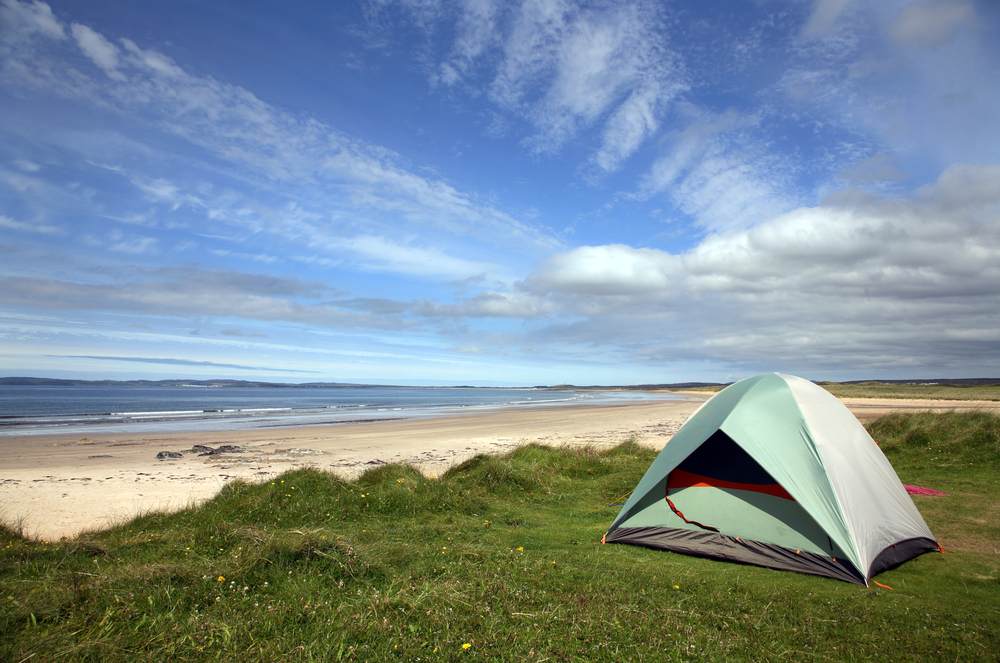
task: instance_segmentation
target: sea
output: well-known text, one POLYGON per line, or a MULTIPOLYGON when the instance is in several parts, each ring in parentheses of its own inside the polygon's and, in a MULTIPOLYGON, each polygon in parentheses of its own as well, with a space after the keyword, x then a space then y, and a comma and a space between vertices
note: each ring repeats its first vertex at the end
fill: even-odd
POLYGON ((440 416, 479 410, 635 402, 656 399, 677 399, 682 397, 661 392, 580 390, 568 388, 505 388, 370 386, 301 387, 167 386, 33 385, 0 385, 0 436, 22 435, 201 431, 330 424, 391 419, 440 416))

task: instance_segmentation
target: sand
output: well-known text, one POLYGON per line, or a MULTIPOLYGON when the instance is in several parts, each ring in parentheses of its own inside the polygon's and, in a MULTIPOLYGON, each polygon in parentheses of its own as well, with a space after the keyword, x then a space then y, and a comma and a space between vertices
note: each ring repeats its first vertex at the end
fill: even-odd
MULTIPOLYGON (((504 452, 522 444, 613 446, 633 436, 641 443, 660 449, 708 395, 688 394, 688 400, 609 405, 515 408, 435 418, 219 432, 155 434, 151 433, 0 437, 0 519, 9 524, 18 524, 26 534, 49 540, 109 526, 150 510, 173 510, 206 500, 232 479, 263 481, 292 468, 311 467, 335 472, 349 478, 385 462, 411 463, 432 476, 478 453, 504 452), (199 456, 189 450, 195 445, 239 445, 241 452, 199 456), (181 452, 178 459, 156 460, 159 451, 181 452)), ((1000 409, 1000 402, 918 401, 883 399, 845 399, 854 413, 865 420, 896 410, 1000 409)))

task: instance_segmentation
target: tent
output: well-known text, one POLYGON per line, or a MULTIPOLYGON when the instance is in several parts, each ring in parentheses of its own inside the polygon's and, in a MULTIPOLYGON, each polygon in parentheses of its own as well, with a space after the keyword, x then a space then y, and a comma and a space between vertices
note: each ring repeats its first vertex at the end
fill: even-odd
POLYGON ((604 538, 607 543, 624 543, 830 577, 866 585, 874 575, 939 546, 883 453, 850 411, 830 393, 808 380, 784 374, 764 374, 733 383, 703 404, 665 446, 630 495, 604 538))

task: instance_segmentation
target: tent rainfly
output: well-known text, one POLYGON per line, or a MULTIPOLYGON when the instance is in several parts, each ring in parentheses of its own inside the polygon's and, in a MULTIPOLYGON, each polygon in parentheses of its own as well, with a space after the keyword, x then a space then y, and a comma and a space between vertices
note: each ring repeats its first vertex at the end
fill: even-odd
POLYGON ((703 404, 665 446, 631 494, 605 536, 606 543, 624 543, 830 577, 867 585, 873 576, 928 551, 941 549, 883 453, 849 409, 827 391, 808 380, 784 374, 764 374, 734 383, 703 404))

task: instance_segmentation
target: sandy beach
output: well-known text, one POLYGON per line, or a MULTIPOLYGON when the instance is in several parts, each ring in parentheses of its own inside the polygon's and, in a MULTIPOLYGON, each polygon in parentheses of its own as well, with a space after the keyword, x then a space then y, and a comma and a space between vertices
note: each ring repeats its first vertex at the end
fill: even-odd
MULTIPOLYGON (((634 404, 507 409, 445 417, 319 426, 197 433, 68 435, 0 437, 0 519, 20 525, 26 534, 50 540, 112 525, 148 510, 176 509, 211 498, 229 480, 261 481, 293 468, 312 467, 351 477, 385 462, 411 463, 433 476, 476 454, 502 452, 523 444, 612 446, 634 436, 641 444, 660 449, 706 397, 705 393, 688 393, 689 400, 659 401, 634 404), (194 444, 215 448, 231 444, 240 450, 210 454, 192 452, 194 444), (173 452, 180 457, 158 460, 158 452, 173 452)), ((853 412, 864 421, 897 410, 935 410, 1000 409, 998 402, 873 399, 844 399, 853 412)))

